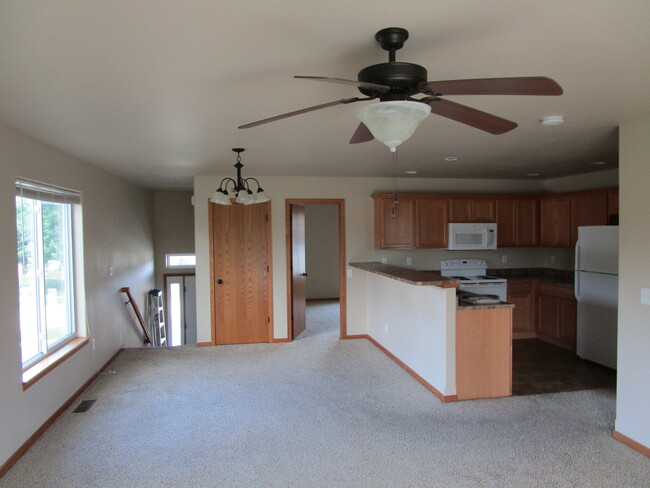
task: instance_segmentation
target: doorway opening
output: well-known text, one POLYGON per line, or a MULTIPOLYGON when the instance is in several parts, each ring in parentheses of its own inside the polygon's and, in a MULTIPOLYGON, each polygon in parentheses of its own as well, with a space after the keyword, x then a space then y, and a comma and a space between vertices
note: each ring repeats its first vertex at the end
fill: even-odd
POLYGON ((285 203, 286 226, 288 317, 288 340, 292 341, 308 327, 307 301, 311 304, 321 301, 325 303, 338 302, 339 338, 347 338, 346 312, 345 245, 345 203, 343 199, 287 199, 285 203))
POLYGON ((194 273, 181 273, 177 274, 164 274, 164 282, 165 294, 164 292, 168 345, 173 346, 177 346, 189 344, 196 344, 197 340, 196 315, 196 282, 194 273))

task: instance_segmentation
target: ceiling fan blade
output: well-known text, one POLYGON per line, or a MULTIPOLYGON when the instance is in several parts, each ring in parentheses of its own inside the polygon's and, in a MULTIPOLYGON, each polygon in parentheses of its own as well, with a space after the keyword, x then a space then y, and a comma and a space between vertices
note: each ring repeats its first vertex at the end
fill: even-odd
POLYGON ((516 123, 496 116, 458 103, 442 99, 437 99, 429 102, 432 113, 442 116, 493 134, 501 134, 509 131, 517 127, 516 123))
POLYGON ((424 93, 433 92, 432 94, 447 95, 527 95, 550 96, 557 96, 562 94, 563 90, 558 83, 551 79, 546 77, 518 77, 513 78, 499 78, 456 80, 425 82, 419 86, 424 93))
POLYGON ((364 123, 360 123, 352 137, 349 142, 350 144, 354 144, 366 142, 370 141, 374 139, 374 137, 368 128, 364 123))
POLYGON ((318 105, 275 116, 239 126, 238 129, 244 129, 253 127, 298 115, 322 109, 342 104, 352 103, 361 100, 358 98, 352 98, 348 99, 343 99, 318 105))
POLYGON ((377 92, 382 93, 386 93, 390 90, 390 86, 386 85, 357 81, 338 78, 325 77, 313 76, 294 76, 294 78, 299 79, 328 82, 341 84, 352 85, 357 87, 368 88, 377 92))

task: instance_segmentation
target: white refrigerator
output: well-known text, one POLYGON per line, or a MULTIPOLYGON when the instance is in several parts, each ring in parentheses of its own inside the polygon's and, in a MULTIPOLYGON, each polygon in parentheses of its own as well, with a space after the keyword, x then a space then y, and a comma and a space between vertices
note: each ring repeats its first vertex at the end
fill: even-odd
POLYGON ((582 358, 616 369, 618 302, 618 247, 619 237, 618 226, 585 226, 578 228, 578 238, 575 251, 575 293, 577 301, 577 355, 582 358))

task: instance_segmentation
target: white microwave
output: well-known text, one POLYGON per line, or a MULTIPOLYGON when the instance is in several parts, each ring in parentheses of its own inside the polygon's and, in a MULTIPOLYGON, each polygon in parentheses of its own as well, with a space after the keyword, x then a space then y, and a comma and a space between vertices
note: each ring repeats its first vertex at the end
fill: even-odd
POLYGON ((449 223, 449 250, 489 250, 497 248, 497 223, 449 223))

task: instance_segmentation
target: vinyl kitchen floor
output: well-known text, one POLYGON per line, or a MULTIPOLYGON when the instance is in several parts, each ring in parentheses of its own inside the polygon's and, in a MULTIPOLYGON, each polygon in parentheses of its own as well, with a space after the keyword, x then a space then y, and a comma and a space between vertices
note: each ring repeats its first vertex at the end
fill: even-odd
POLYGON ((616 384, 616 371, 579 358, 574 353, 536 339, 513 340, 513 395, 524 395, 575 391, 602 388, 614 388, 616 384))

